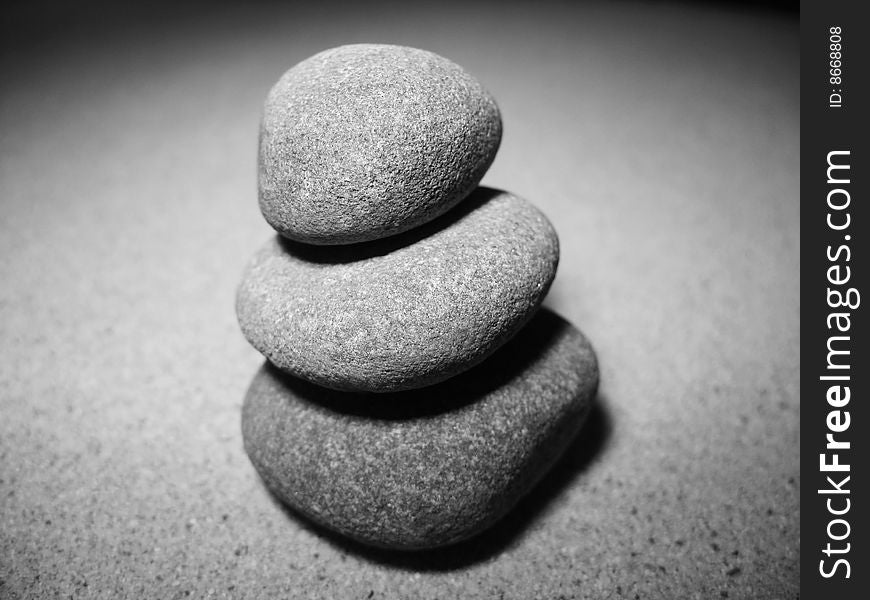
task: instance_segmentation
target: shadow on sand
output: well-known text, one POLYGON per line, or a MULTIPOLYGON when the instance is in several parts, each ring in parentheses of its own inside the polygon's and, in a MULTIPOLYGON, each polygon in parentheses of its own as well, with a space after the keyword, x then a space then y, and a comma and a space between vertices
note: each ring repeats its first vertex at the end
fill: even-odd
POLYGON ((599 393, 593 403, 586 421, 574 440, 544 478, 501 519, 488 529, 474 537, 455 544, 435 549, 411 551, 393 550, 372 547, 345 537, 309 520, 270 493, 271 500, 289 516, 301 525, 341 551, 352 554, 375 563, 417 572, 443 572, 462 569, 491 559, 518 544, 531 524, 545 512, 562 492, 572 484, 605 450, 611 437, 612 423, 605 398, 599 393))

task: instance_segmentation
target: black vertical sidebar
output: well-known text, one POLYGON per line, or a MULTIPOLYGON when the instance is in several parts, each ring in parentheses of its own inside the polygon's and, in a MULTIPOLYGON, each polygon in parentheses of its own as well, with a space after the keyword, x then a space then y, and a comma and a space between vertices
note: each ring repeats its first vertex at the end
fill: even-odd
POLYGON ((865 351, 868 344, 867 312, 870 308, 870 290, 866 285, 869 266, 866 249, 870 228, 867 189, 870 168, 864 112, 869 109, 865 85, 869 68, 866 50, 870 27, 859 15, 863 3, 844 0, 801 1, 801 416, 801 589, 803 598, 864 598, 870 588, 870 562, 867 550, 870 540, 866 525, 868 476, 866 465, 870 434, 867 409, 870 368, 865 351))

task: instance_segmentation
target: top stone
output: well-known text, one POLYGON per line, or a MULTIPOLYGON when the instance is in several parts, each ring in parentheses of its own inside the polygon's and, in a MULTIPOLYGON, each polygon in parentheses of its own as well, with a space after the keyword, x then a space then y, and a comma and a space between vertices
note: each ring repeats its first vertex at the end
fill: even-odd
POLYGON ((260 134, 259 155, 259 204, 265 219, 281 234, 296 241, 324 245, 370 241, 412 229, 446 212, 473 191, 494 159, 501 139, 501 118, 495 101, 479 82, 453 62, 430 52, 401 46, 360 44, 329 49, 306 59, 286 72, 267 95, 260 134))

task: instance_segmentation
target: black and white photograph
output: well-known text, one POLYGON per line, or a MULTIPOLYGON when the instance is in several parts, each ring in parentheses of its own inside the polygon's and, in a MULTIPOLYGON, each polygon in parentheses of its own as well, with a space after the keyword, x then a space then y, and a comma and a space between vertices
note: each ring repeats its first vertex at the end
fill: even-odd
MULTIPOLYGON (((809 26, 799 2, 670 0, 445 2, 65 2, 15 0, 3 12, 0 112, 0 599, 626 599, 799 599, 803 581, 861 577, 850 487, 861 477, 848 471, 860 418, 848 411, 862 400, 847 375, 861 373, 848 331, 861 300, 849 268, 859 272, 857 179, 864 156, 845 147, 819 148, 812 168, 819 186, 815 227, 838 241, 818 251, 813 297, 835 315, 814 322, 819 360, 803 366, 820 388, 807 397, 823 412, 801 432, 802 27, 809 26), (813 473, 804 509, 820 519, 801 560, 801 463, 813 473)), ((861 32, 832 18, 819 23, 820 107, 858 106, 849 42, 861 32)))

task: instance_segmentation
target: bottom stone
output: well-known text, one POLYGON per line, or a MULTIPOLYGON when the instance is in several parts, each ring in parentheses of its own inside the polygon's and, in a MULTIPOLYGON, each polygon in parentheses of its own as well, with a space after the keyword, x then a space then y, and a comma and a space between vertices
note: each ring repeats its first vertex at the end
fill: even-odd
POLYGON ((266 362, 249 387, 242 411, 242 430, 246 451, 263 480, 276 496, 313 521, 361 542, 382 547, 413 550, 431 548, 457 542, 478 533, 507 513, 543 476, 568 445, 588 413, 599 381, 595 354, 585 336, 553 312, 542 309, 516 337, 481 365, 444 383, 421 389, 390 394, 359 394, 327 390, 285 374, 266 362))

